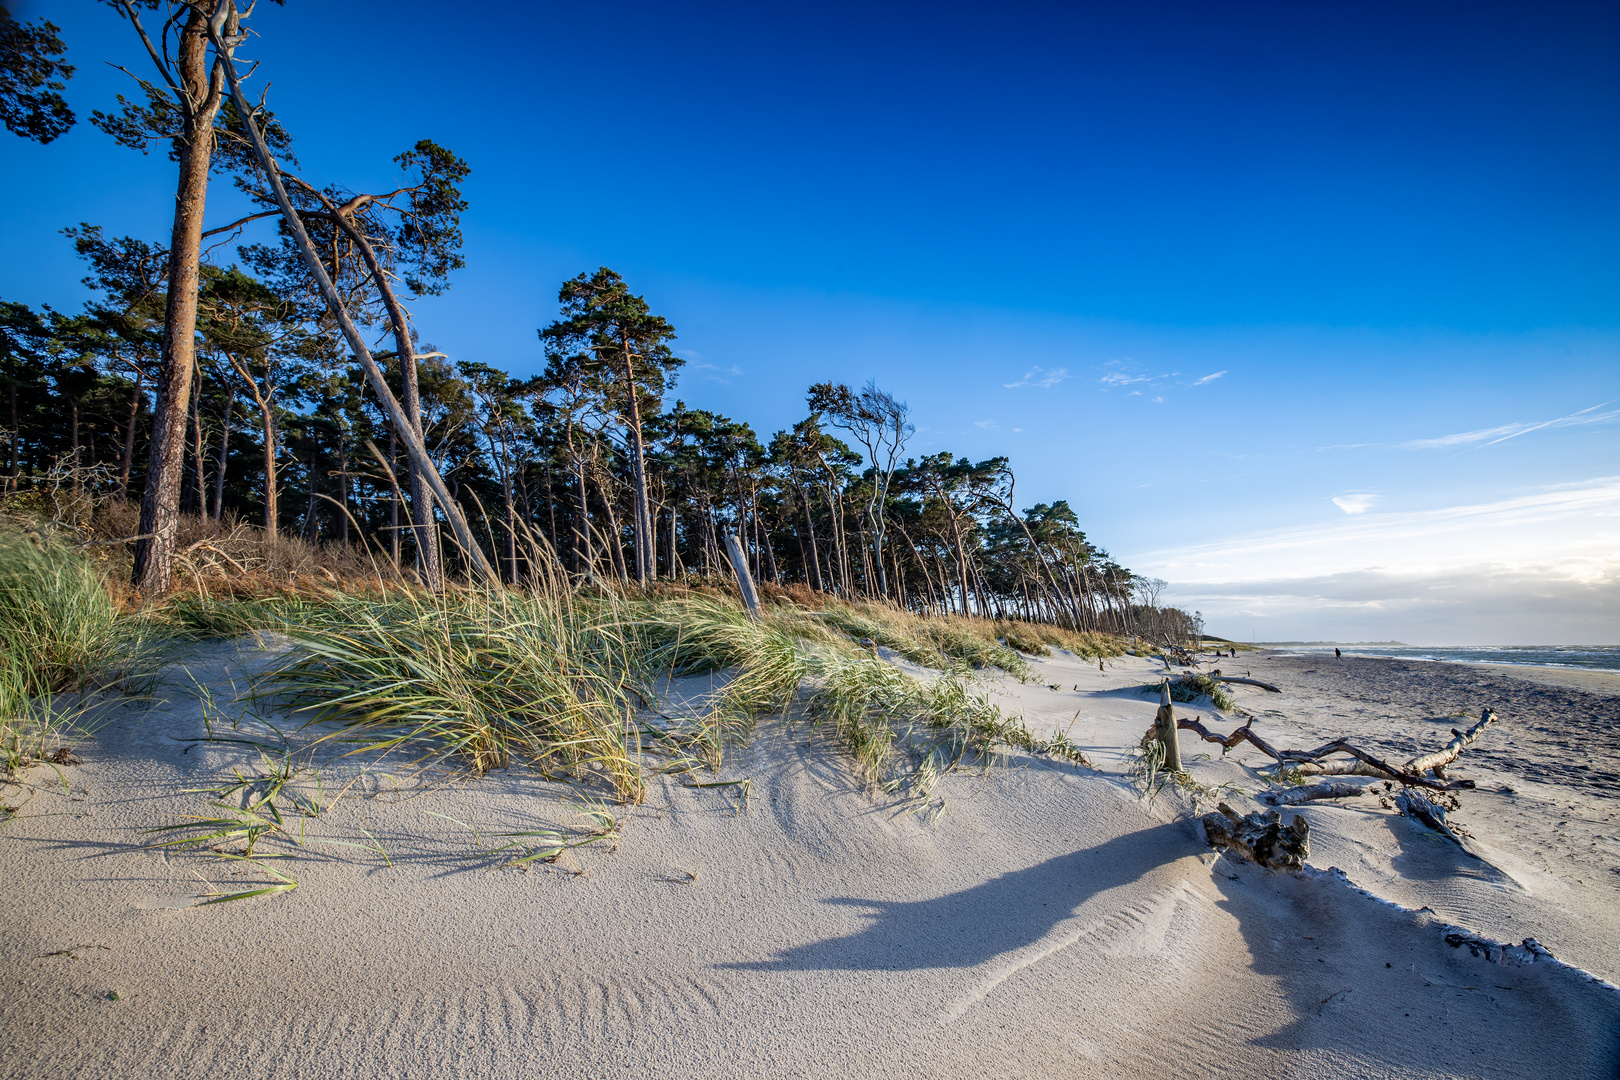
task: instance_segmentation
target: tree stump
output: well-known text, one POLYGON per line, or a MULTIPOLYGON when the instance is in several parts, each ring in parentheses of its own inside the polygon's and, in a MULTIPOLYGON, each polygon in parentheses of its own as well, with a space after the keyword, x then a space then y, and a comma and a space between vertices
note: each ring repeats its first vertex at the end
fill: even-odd
POLYGON ((1240 816, 1223 801, 1216 812, 1204 815, 1202 820, 1208 841, 1212 847, 1233 851, 1265 868, 1273 870, 1297 870, 1302 868, 1309 855, 1309 824, 1303 816, 1296 816, 1285 824, 1276 809, 1240 816))
POLYGON ((1154 724, 1156 736, 1164 748, 1164 770, 1173 773, 1179 773, 1183 771, 1179 750, 1176 721, 1170 696, 1169 679, 1165 678, 1161 684, 1160 696, 1161 700, 1154 724))

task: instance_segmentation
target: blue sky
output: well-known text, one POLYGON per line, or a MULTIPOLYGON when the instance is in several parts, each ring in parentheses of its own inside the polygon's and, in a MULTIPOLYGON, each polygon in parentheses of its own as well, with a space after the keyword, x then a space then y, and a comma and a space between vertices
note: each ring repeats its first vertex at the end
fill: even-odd
MULTIPOLYGON (((441 5, 292 2, 254 15, 271 102, 294 132, 305 176, 360 188, 387 185, 392 155, 427 136, 469 160, 466 268, 447 295, 416 307, 425 336, 453 355, 529 372, 541 363, 534 330, 554 317, 557 283, 582 269, 611 265, 677 326, 688 362, 677 396, 749 421, 764 435, 799 418, 810 381, 877 379, 914 406, 917 450, 1012 455, 1024 504, 1067 497, 1093 537, 1128 565, 1170 579, 1173 599, 1204 611, 1213 632, 1244 638, 1396 638, 1416 642, 1620 642, 1620 125, 1620 11, 1611 4, 666 5, 512 5, 481 21, 441 5)), ((84 125, 47 148, 7 138, 0 297, 76 307, 80 269, 56 230, 83 219, 156 240, 165 235, 174 179, 162 156, 142 159, 84 125)), ((84 116, 128 81, 101 60, 140 65, 131 34, 107 8, 38 2, 19 11, 62 24, 80 73, 69 94, 84 116)), ((220 183, 213 209, 226 221, 233 199, 220 183)))

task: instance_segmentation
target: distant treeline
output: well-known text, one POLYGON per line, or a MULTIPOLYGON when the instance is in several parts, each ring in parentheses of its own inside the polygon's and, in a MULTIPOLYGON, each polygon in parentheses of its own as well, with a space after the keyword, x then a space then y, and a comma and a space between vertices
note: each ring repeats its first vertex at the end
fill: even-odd
MULTIPOLYGON (((178 514, 256 520, 267 531, 372 548, 433 587, 448 573, 522 581, 547 548, 574 577, 638 583, 729 573, 724 537, 736 536, 757 579, 856 597, 882 598, 917 611, 992 615, 1180 640, 1198 632, 1200 619, 1158 605, 1160 583, 1136 577, 1088 539, 1067 501, 1018 508, 1009 460, 906 455, 913 430, 907 405, 879 387, 808 386, 805 419, 763 441, 747 423, 668 399, 683 360, 670 349, 676 331, 606 267, 562 283, 558 319, 537 334, 543 373, 530 379, 442 353, 417 338, 407 308, 412 299, 441 292, 460 266, 463 161, 425 139, 395 159, 402 177, 394 191, 358 192, 297 177, 290 138, 266 108, 237 95, 233 52, 243 35, 231 3, 178 3, 155 48, 138 4, 114 4, 163 80, 92 121, 125 147, 166 147, 178 166, 176 225, 166 246, 84 224, 63 231, 86 263, 94 299, 76 314, 0 300, 0 392, 5 393, 4 491, 13 498, 31 490, 104 491, 114 502, 141 499, 134 583, 149 590, 169 587, 178 514), (203 227, 209 175, 227 173, 258 207, 240 220, 203 227), (267 230, 262 243, 237 243, 246 228, 267 230)), ((0 12, 7 41, 6 122, 14 133, 48 143, 75 121, 60 93, 70 72, 56 27, 18 24, 0 12)))

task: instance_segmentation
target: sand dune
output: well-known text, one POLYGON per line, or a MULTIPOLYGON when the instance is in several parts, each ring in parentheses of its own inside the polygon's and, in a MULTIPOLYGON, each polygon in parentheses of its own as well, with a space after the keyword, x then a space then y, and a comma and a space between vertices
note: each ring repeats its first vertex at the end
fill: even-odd
MULTIPOLYGON (((305 822, 307 844, 286 865, 299 887, 283 895, 194 908, 204 879, 227 891, 264 878, 203 854, 151 851, 143 831, 207 809, 204 796, 183 793, 255 764, 252 747, 203 741, 203 710, 176 668, 159 703, 114 709, 62 792, 51 773, 31 773, 34 796, 0 834, 8 913, 0 952, 10 973, 0 1066, 6 1076, 949 1076, 1614 1076, 1620 1057, 1620 993, 1561 963, 1497 964, 1444 942, 1447 923, 1511 942, 1536 936, 1561 958, 1611 980, 1618 970, 1614 874, 1549 812, 1576 802, 1595 822, 1613 796, 1513 774, 1506 759, 1464 763, 1482 782, 1460 816, 1497 858, 1478 863, 1383 809, 1310 808, 1316 867, 1339 866, 1363 893, 1333 874, 1276 875, 1210 853, 1187 804, 1168 794, 1147 805, 1122 774, 1155 703, 1136 691, 1153 666, 1130 658, 1104 672, 1062 655, 1037 663, 1045 685, 999 680, 995 690, 1036 725, 1068 726, 1098 764, 1095 772, 1024 757, 943 779, 944 813, 931 820, 863 790, 837 751, 799 725, 770 720, 722 772, 752 782, 746 807, 735 788, 694 789, 661 777, 643 807, 618 808, 619 836, 519 870, 487 852, 492 834, 552 827, 583 836, 582 792, 515 773, 470 782, 411 775, 402 760, 364 761, 316 752, 304 788, 349 791, 328 813, 305 822)), ((1285 696, 1243 701, 1301 739, 1342 722, 1343 693, 1281 657, 1236 662, 1289 684, 1285 696)), ((225 703, 263 653, 251 642, 196 651, 183 664, 225 703)), ((1367 697, 1359 707, 1392 717, 1366 739, 1430 738, 1444 726, 1367 697)), ((1250 763, 1240 750, 1227 761, 1194 761, 1201 782, 1242 781, 1250 763)), ((1504 738, 1544 725, 1508 714, 1504 738)))

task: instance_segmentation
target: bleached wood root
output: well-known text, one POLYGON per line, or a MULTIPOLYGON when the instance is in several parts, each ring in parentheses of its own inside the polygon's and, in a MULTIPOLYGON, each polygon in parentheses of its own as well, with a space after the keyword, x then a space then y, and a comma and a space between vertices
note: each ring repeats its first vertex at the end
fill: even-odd
POLYGON ((1223 801, 1216 811, 1203 816, 1202 823, 1210 846, 1232 851, 1268 869, 1277 870, 1300 870, 1309 856, 1309 825, 1305 818, 1297 815, 1285 823, 1276 809, 1240 816, 1223 801))

